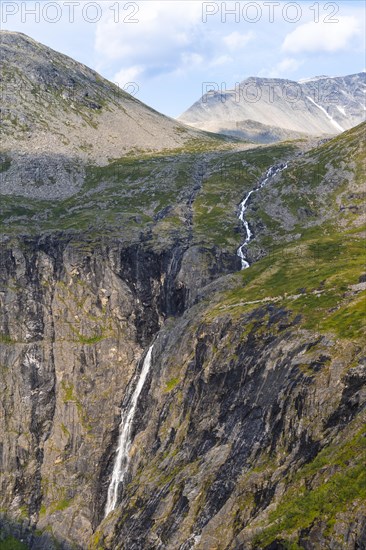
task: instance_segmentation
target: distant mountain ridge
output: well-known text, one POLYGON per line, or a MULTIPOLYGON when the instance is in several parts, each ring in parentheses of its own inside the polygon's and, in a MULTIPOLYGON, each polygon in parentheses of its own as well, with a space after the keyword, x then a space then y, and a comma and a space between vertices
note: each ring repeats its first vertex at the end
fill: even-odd
POLYGON ((340 133, 357 125, 366 119, 366 72, 340 77, 332 77, 320 76, 298 82, 285 79, 278 79, 251 77, 244 80, 232 90, 222 91, 208 91, 177 119, 195 128, 239 137, 257 142, 271 142, 308 135, 334 135, 340 133))

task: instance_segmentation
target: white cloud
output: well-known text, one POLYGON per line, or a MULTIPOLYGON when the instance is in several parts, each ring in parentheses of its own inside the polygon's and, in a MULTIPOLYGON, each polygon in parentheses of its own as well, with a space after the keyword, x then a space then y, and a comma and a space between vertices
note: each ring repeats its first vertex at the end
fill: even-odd
POLYGON ((114 83, 119 85, 123 89, 128 83, 137 82, 138 78, 143 72, 145 68, 144 66, 133 66, 125 69, 121 69, 118 73, 116 73, 112 80, 114 83))
POLYGON ((210 68, 211 67, 215 67, 225 65, 229 63, 233 62, 233 58, 230 56, 226 55, 222 55, 215 58, 209 63, 210 68))
POLYGON ((294 72, 302 65, 303 61, 298 60, 293 58, 286 58, 280 62, 275 66, 271 72, 271 76, 275 77, 282 76, 286 76, 294 72))
POLYGON ((259 72, 259 76, 263 77, 274 78, 290 78, 291 73, 295 72, 303 63, 303 60, 299 60, 294 58, 289 57, 284 59, 275 65, 269 70, 263 70, 259 72))
POLYGON ((183 52, 180 56, 179 62, 177 63, 177 67, 171 71, 171 76, 185 76, 190 71, 197 69, 202 69, 203 61, 204 63, 205 59, 202 55, 194 52, 183 52))
POLYGON ((199 66, 203 63, 204 59, 205 58, 201 55, 197 53, 192 52, 183 52, 181 56, 182 61, 184 66, 191 67, 195 67, 199 66))
POLYGON ((255 34, 251 31, 247 33, 242 33, 235 31, 230 34, 224 37, 223 36, 223 41, 226 46, 231 50, 237 50, 242 48, 247 45, 249 41, 250 41, 254 38, 255 34))
POLYGON ((177 69, 180 62, 185 63, 181 53, 186 52, 187 56, 196 48, 198 40, 196 28, 199 24, 201 12, 199 4, 195 1, 181 2, 168 1, 164 2, 150 1, 148 2, 137 2, 140 10, 133 16, 139 21, 135 23, 127 23, 122 20, 116 23, 112 11, 106 14, 96 27, 96 36, 95 49, 103 63, 113 63, 119 60, 123 66, 139 67, 144 66, 157 71, 161 68, 165 73, 177 69))
POLYGON ((332 53, 346 48, 354 36, 358 35, 360 30, 358 20, 352 16, 339 17, 338 23, 312 22, 306 23, 299 26, 293 31, 286 36, 282 46, 282 50, 289 53, 312 52, 324 51, 332 53))

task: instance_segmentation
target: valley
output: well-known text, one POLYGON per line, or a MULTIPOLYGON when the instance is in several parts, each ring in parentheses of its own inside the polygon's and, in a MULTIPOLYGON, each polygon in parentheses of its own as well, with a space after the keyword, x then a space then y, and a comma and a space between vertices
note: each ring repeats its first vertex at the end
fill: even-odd
MULTIPOLYGON (((69 143, 51 151, 36 127, 21 155, 16 149, 13 128, 6 126, 0 165, 0 547, 37 550, 130 550, 151 549, 204 550, 361 549, 366 545, 365 414, 366 351, 364 341, 366 303, 365 240, 365 122, 335 136, 308 136, 271 144, 257 144, 191 129, 148 109, 138 101, 125 97, 112 107, 128 117, 131 109, 140 121, 153 120, 156 137, 149 143, 120 144, 102 155, 109 122, 100 117, 95 142, 88 152, 79 150, 80 134, 69 134, 69 143), (42 157, 48 170, 32 170, 42 157)), ((8 61, 25 70, 13 51, 32 48, 27 67, 41 83, 38 69, 54 53, 13 32, 6 40, 8 61)), ((65 57, 55 82, 60 96, 68 74, 104 94, 108 111, 109 83, 99 81, 90 71, 65 57)), ((74 99, 54 100, 46 134, 54 134, 53 124, 65 123, 58 110, 65 100, 71 113, 74 99)), ((49 110, 36 95, 34 107, 47 118, 49 110)), ((94 107, 86 103, 80 116, 95 119, 94 107)), ((15 109, 27 118, 30 105, 21 101, 15 109)))

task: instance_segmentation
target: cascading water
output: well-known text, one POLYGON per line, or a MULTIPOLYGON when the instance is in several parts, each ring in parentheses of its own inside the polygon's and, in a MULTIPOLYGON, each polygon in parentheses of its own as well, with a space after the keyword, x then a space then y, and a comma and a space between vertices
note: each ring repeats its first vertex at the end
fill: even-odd
MULTIPOLYGON (((123 481, 129 465, 129 452, 132 444, 131 433, 134 418, 138 403, 139 397, 143 388, 150 370, 153 346, 153 344, 149 349, 145 357, 141 371, 135 388, 131 396, 128 400, 128 405, 121 411, 121 418, 118 445, 110 484, 108 489, 107 500, 105 511, 105 517, 116 508, 120 485, 123 481)), ((269 180, 281 171, 287 168, 287 164, 279 164, 269 168, 264 178, 260 181, 258 186, 253 189, 248 193, 240 204, 239 218, 242 222, 246 231, 246 237, 244 242, 238 249, 237 254, 240 258, 242 263, 242 269, 246 269, 250 265, 245 255, 245 251, 246 247, 251 240, 253 236, 248 223, 244 217, 248 202, 252 194, 256 192, 267 184, 269 180)))
POLYGON ((135 414, 137 408, 139 397, 143 388, 151 367, 151 363, 153 344, 149 349, 145 357, 141 371, 135 388, 130 398, 126 407, 121 413, 121 418, 118 445, 114 466, 107 496, 107 502, 105 510, 105 517, 114 510, 117 504, 120 484, 122 483, 128 468, 129 462, 129 453, 132 441, 131 436, 131 431, 135 414))
POLYGON ((246 247, 253 237, 253 233, 250 229, 248 222, 245 220, 244 215, 247 209, 247 205, 250 198, 252 194, 256 192, 267 184, 270 179, 280 172, 287 168, 287 164, 279 164, 270 167, 267 171, 265 177, 260 181, 258 186, 253 189, 248 193, 240 204, 239 216, 238 216, 240 220, 243 224, 246 231, 246 237, 244 243, 237 249, 237 254, 241 260, 242 270, 248 268, 250 265, 245 254, 246 247))

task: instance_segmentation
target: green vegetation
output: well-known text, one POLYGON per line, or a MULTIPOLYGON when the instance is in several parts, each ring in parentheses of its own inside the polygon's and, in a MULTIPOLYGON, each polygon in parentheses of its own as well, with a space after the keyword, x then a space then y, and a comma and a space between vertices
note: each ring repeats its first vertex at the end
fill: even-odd
POLYGON ((92 549, 90 550, 100 550, 105 548, 104 544, 103 543, 104 536, 102 532, 100 531, 96 531, 93 536, 92 539, 90 548, 92 549))
MULTIPOLYGON (((271 301, 291 312, 294 317, 301 316, 301 327, 325 333, 333 332, 340 339, 361 340, 365 328, 366 316, 366 300, 365 291, 358 283, 365 270, 366 249, 363 237, 364 226, 360 225, 361 217, 339 211, 339 193, 343 193, 342 203, 353 202, 365 179, 365 168, 359 139, 363 129, 359 127, 307 154, 307 171, 300 160, 300 168, 291 167, 283 173, 275 188, 286 189, 287 204, 295 205, 299 197, 299 187, 301 186, 300 203, 303 196, 311 197, 311 206, 317 214, 317 226, 298 223, 285 234, 294 240, 287 243, 282 237, 284 232, 280 219, 270 222, 270 232, 258 235, 254 244, 267 249, 268 255, 237 275, 238 284, 223 296, 219 304, 211 308, 208 315, 211 318, 224 312, 236 316, 271 301), (347 191, 343 179, 333 181, 333 169, 339 165, 346 156, 351 166, 349 170, 352 192, 347 191), (314 194, 315 185, 322 185, 322 191, 314 194), (307 196, 307 187, 312 189, 311 194, 307 196), (322 215, 324 204, 327 210, 322 215)), ((256 214, 260 213, 264 223, 268 224, 268 218, 262 216, 267 202, 265 197, 256 214)))
MULTIPOLYGON (((8 537, 3 540, 0 539, 0 550, 27 550, 28 546, 11 536, 9 537, 8 537)), ((1 536, 1 531, 0 534, 1 536)))
POLYGON ((54 504, 51 508, 51 512, 60 511, 62 511, 66 509, 70 506, 72 500, 64 498, 54 504))
POLYGON ((65 403, 73 401, 75 401, 74 392, 74 387, 72 384, 68 384, 62 380, 61 385, 64 392, 64 401, 65 403))
POLYGON ((351 285, 356 285, 364 270, 365 246, 363 239, 356 234, 341 234, 316 239, 306 238, 306 232, 299 242, 282 247, 278 246, 270 255, 257 262, 249 269, 237 275, 239 286, 224 295, 220 303, 210 312, 210 316, 215 315, 224 310, 234 316, 238 315, 268 301, 272 301, 293 312, 293 315, 302 315, 302 327, 323 332, 333 332, 340 338, 361 339, 366 324, 365 307, 365 291, 352 292, 351 285))
POLYGON ((258 180, 272 164, 284 159, 294 151, 295 146, 286 144, 226 154, 212 160, 210 167, 212 174, 207 179, 203 178, 202 187, 194 203, 194 234, 196 242, 219 247, 232 252, 239 244, 237 230, 240 225, 237 219, 237 211, 239 203, 246 193, 256 185, 258 180))
POLYGON ((104 335, 98 335, 91 337, 87 337, 80 335, 78 335, 78 341, 83 344, 89 345, 93 345, 100 342, 104 339, 104 335))
POLYGON ((334 444, 322 450, 312 462, 297 471, 295 479, 291 481, 289 490, 283 495, 279 504, 269 515, 269 527, 265 528, 255 539, 255 544, 260 547, 264 547, 277 538, 290 537, 292 532, 308 527, 316 520, 326 521, 330 530, 335 525, 337 514, 345 510, 356 501, 365 503, 366 495, 366 471, 364 466, 366 459, 366 441, 364 429, 350 439, 338 445, 334 444), (313 488, 307 488, 309 482, 316 474, 320 478, 313 488), (334 472, 329 475, 331 468, 334 472))
POLYGON ((5 344, 12 344, 16 343, 16 341, 12 339, 9 335, 4 334, 0 334, 0 343, 5 344))
POLYGON ((87 235, 90 240, 98 240, 104 235, 110 238, 123 236, 129 239, 140 238, 141 231, 148 232, 153 228, 155 240, 172 236, 182 237, 187 230, 185 206, 193 192, 194 187, 200 180, 202 188, 193 204, 194 218, 194 238, 197 243, 212 244, 232 251, 238 244, 236 210, 241 198, 268 166, 294 149, 292 145, 281 145, 238 152, 230 152, 233 146, 230 140, 209 137, 189 141, 183 148, 158 153, 136 152, 120 159, 111 161, 107 166, 87 166, 84 185, 77 194, 67 199, 56 201, 38 200, 15 196, 4 196, 0 206, 0 226, 4 234, 36 234, 46 231, 62 230, 87 235), (211 174, 208 178, 206 172, 211 174))
MULTIPOLYGON (((91 425, 90 425, 88 416, 80 400, 76 397, 75 393, 75 389, 73 384, 62 381, 61 385, 63 392, 63 399, 64 403, 74 403, 77 409, 79 417, 81 424, 86 431, 86 432, 90 433, 92 429, 91 425)), ((68 429, 62 425, 62 430, 65 435, 68 435, 68 429)))
POLYGON ((39 513, 41 517, 45 515, 46 515, 47 511, 47 509, 45 505, 43 503, 40 508, 40 512, 39 513))
POLYGON ((180 380, 179 378, 171 378, 166 384, 165 388, 165 392, 167 392, 167 393, 171 391, 179 384, 180 380))
POLYGON ((1 158, 0 159, 0 173, 6 172, 10 167, 11 166, 11 162, 9 158, 7 157, 3 157, 1 158))
POLYGON ((0 205, 0 224, 4 233, 17 234, 22 232, 32 234, 50 230, 68 230, 76 233, 88 231, 88 237, 93 239, 93 234, 119 235, 122 228, 130 234, 153 225, 155 215, 162 210, 177 203, 178 198, 183 200, 191 183, 188 174, 196 161, 196 155, 182 155, 181 158, 166 157, 162 158, 152 157, 145 159, 141 157, 120 159, 104 167, 91 167, 87 169, 85 183, 80 192, 70 198, 58 201, 34 200, 22 197, 6 196, 0 205))

